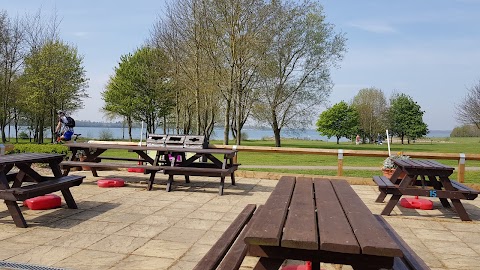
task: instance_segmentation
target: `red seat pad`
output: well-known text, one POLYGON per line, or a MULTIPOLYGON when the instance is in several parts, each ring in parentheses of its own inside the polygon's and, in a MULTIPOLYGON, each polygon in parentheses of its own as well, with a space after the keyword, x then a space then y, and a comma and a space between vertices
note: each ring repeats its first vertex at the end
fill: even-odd
POLYGON ((53 194, 47 194, 47 195, 31 198, 24 201, 24 205, 28 207, 29 209, 34 210, 42 210, 55 208, 61 206, 61 197, 58 196, 53 194))
POLYGON ((125 181, 123 179, 119 178, 105 178, 97 181, 97 185, 100 187, 121 187, 125 185, 125 181))
POLYGON ((132 172, 143 173, 145 170, 142 168, 128 168, 128 172, 132 172))
POLYGON ((427 210, 432 210, 433 208, 433 202, 427 199, 425 199, 414 197, 416 198, 402 198, 400 201, 400 205, 406 208, 418 209, 427 210))

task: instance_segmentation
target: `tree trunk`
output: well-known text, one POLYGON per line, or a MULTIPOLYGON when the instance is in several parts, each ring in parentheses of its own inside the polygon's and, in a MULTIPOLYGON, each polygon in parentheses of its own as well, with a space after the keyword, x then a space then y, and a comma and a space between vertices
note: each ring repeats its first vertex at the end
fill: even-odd
POLYGON ((133 140, 132 135, 132 120, 130 116, 127 116, 128 133, 129 137, 129 141, 131 142, 133 140))
POLYGON ((341 137, 337 136, 336 137, 337 141, 336 139, 336 144, 339 144, 339 141, 341 137))
POLYGON ((228 145, 229 143, 229 137, 230 123, 230 119, 231 101, 227 100, 225 113, 224 130, 224 136, 223 143, 224 145, 228 145))
POLYGON ((274 133, 275 145, 275 147, 281 147, 281 130, 277 127, 273 129, 274 133))

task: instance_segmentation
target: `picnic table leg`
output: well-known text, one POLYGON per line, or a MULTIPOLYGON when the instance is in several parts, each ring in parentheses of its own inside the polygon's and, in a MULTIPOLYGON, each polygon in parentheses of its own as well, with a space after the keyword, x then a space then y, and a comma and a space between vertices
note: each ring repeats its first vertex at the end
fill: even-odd
POLYGON ((276 259, 261 257, 260 259, 253 269, 254 270, 278 270, 281 265, 283 264, 284 260, 282 259, 276 259))
POLYGON ((461 199, 451 199, 453 205, 457 213, 463 222, 464 221, 471 221, 471 220, 463 205, 460 200, 461 199))
POLYGON ((171 191, 171 186, 174 180, 173 178, 173 174, 170 174, 167 182, 166 191, 169 192, 171 191))
POLYGON ((152 171, 150 176, 148 185, 147 190, 150 190, 148 191, 152 190, 155 177, 156 173, 156 171, 152 171))
POLYGON ((67 176, 68 175, 70 171, 70 167, 66 166, 68 167, 64 167, 65 169, 63 171, 63 176, 67 176))
POLYGON ((221 176, 221 179, 219 189, 219 195, 221 196, 223 195, 223 191, 224 187, 225 176, 221 176))
POLYGON ((231 174, 231 181, 232 185, 235 185, 235 175, 233 171, 231 174))
MULTIPOLYGON (((437 181, 437 178, 433 175, 428 175, 429 180, 432 184, 433 187, 437 190, 442 190, 442 186, 441 182, 437 181)), ((443 207, 448 208, 452 207, 446 198, 441 198, 439 199, 443 207)))
POLYGON ((68 208, 73 209, 78 209, 78 208, 74 199, 69 189, 70 188, 65 188, 67 189, 62 189, 61 191, 66 203, 67 203, 68 208))
POLYGON ((379 188, 380 193, 375 201, 375 202, 379 203, 383 202, 387 195, 387 194, 383 189, 379 188))
POLYGON ((6 204, 10 214, 11 215, 14 222, 17 227, 26 228, 27 226, 27 224, 20 209, 15 201, 11 201, 5 200, 5 204, 6 204))
POLYGON ((392 195, 391 199, 390 200, 387 204, 384 209, 381 213, 381 215, 390 215, 390 214, 393 209, 397 204, 401 196, 402 195, 392 195))
POLYGON ((98 174, 96 169, 95 168, 91 168, 92 175, 95 177, 98 177, 98 174))

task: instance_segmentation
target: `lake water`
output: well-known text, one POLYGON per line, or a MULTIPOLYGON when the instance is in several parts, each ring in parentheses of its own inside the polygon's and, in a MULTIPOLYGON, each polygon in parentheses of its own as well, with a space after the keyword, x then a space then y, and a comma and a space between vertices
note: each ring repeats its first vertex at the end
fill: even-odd
MULTIPOLYGON (((99 139, 102 133, 109 133, 115 139, 122 139, 124 134, 125 138, 128 138, 127 129, 118 128, 96 127, 75 127, 75 133, 81 133, 83 138, 99 139)), ((329 139, 325 136, 321 136, 316 130, 308 129, 301 132, 293 130, 288 130, 282 131, 282 138, 293 138, 309 140, 320 140, 332 142, 336 141, 335 136, 329 139)), ((263 138, 273 138, 273 133, 270 129, 252 128, 246 128, 241 131, 246 134, 249 140, 259 140, 263 138)), ((432 130, 427 135, 427 137, 449 137, 451 132, 450 130, 432 130)), ((220 140, 223 139, 223 128, 215 128, 211 139, 216 139, 220 140)), ((140 139, 141 129, 139 128, 132 128, 132 137, 137 140, 140 139)), ((347 139, 342 137, 341 141, 350 141, 347 139)), ((165 134, 158 130, 157 134, 165 134)), ((142 138, 145 139, 145 133, 142 138)))

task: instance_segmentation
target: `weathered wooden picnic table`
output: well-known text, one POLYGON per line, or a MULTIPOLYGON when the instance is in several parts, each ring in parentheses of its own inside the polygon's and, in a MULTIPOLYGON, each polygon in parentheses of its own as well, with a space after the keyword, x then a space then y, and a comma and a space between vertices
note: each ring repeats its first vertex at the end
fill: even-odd
POLYGON ((454 172, 454 168, 432 160, 412 160, 395 160, 394 163, 397 167, 390 179, 384 176, 374 176, 373 180, 379 187, 380 193, 375 202, 382 202, 388 194, 392 194, 392 196, 382 212, 381 215, 389 215, 400 199, 403 195, 407 195, 429 197, 438 197, 443 207, 450 208, 451 206, 447 199, 450 199, 457 213, 463 222, 471 220, 461 201, 462 199, 473 200, 478 196, 479 192, 469 187, 450 179, 450 175, 454 172), (403 173, 404 177, 400 178, 403 173))
MULTIPOLYGON (((174 175, 183 175, 188 184, 190 181, 189 176, 197 176, 220 177, 219 195, 223 195, 224 181, 226 176, 230 176, 234 186, 235 180, 234 171, 238 169, 238 164, 233 163, 233 159, 236 153, 236 150, 187 147, 175 146, 124 145, 114 144, 84 143, 70 143, 66 144, 72 152, 69 161, 62 162, 61 166, 64 168, 64 174, 68 175, 70 168, 77 166, 86 166, 90 167, 93 175, 98 178, 97 168, 140 168, 145 169, 145 172, 150 174, 148 190, 152 189, 156 173, 159 171, 169 175, 166 190, 170 191, 174 179, 174 175), (137 153, 140 158, 133 160, 144 164, 120 163, 116 162, 107 163, 103 162, 102 154, 106 151, 111 149, 124 150, 137 153), (82 161, 79 160, 78 155, 81 151, 87 157, 82 161), (147 152, 155 152, 154 157, 150 156, 147 152), (219 155, 223 156, 223 160, 218 159, 215 155, 219 155), (192 153, 193 155, 187 158, 187 153, 192 153)), ((132 161, 132 159, 118 157, 117 160, 132 161)))
POLYGON ((262 208, 254 215, 246 232, 244 240, 248 247, 248 255, 261 257, 256 269, 278 269, 284 260, 289 259, 308 261, 312 261, 315 269, 319 269, 320 262, 351 265, 356 269, 369 269, 392 268, 395 258, 402 258, 403 254, 401 249, 345 180, 316 179, 299 177, 282 177, 262 208))
POLYGON ((16 226, 19 227, 27 227, 26 222, 16 201, 21 201, 38 196, 57 191, 61 191, 64 198, 69 208, 76 209, 77 206, 69 189, 71 187, 80 185, 85 177, 83 176, 63 176, 59 165, 65 156, 60 154, 36 153, 23 153, 19 154, 4 155, 0 156, 0 198, 4 200, 16 226), (35 163, 44 163, 48 164, 54 176, 43 176, 31 166, 35 163), (16 172, 10 172, 15 166, 19 170, 16 172))

